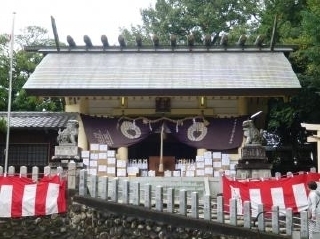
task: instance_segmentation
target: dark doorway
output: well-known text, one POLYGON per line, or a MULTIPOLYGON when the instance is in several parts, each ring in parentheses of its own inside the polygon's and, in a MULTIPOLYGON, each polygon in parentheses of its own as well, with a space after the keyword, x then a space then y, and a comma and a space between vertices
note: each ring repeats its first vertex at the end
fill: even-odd
MULTIPOLYGON (((140 143, 130 146, 128 150, 128 155, 129 159, 149 158, 149 156, 156 156, 160 155, 160 133, 156 133, 149 136, 149 137, 140 143)), ((163 156, 173 156, 177 159, 195 159, 197 153, 197 149, 181 143, 174 138, 170 133, 166 133, 164 137, 163 144, 163 156)))

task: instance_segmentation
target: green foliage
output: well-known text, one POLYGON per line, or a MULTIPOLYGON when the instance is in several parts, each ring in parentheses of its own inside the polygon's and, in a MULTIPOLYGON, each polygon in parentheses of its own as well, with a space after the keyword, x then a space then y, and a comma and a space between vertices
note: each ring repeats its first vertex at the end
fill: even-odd
POLYGON ((7 122, 5 118, 1 117, 0 120, 0 133, 5 133, 7 130, 7 122))
MULTIPOLYGON (((34 53, 23 51, 24 46, 37 46, 41 45, 46 46, 54 44, 54 40, 48 38, 46 29, 35 26, 31 26, 25 28, 20 35, 15 35, 15 44, 16 48, 14 49, 12 63, 13 61, 12 82, 12 105, 11 110, 16 111, 40 111, 44 110, 49 111, 59 111, 63 110, 63 101, 58 98, 54 99, 50 98, 50 100, 43 98, 39 98, 31 96, 27 96, 25 92, 22 88, 29 77, 43 58, 43 55, 39 53, 34 53)), ((9 54, 9 37, 6 35, 0 35, 0 111, 7 111, 8 100, 9 78, 10 63, 9 54)))
MULTIPOLYGON (((259 0, 250 1, 242 0, 237 1, 231 0, 221 0, 217 1, 205 0, 157 0, 154 8, 150 7, 141 11, 143 26, 140 28, 142 35, 149 40, 151 35, 156 34, 159 38, 161 44, 168 45, 171 34, 176 34, 178 44, 182 45, 186 44, 187 38, 186 38, 189 34, 193 34, 195 37, 195 42, 198 44, 202 44, 202 39, 205 34, 209 34, 223 32, 228 32, 236 27, 249 24, 256 27, 256 23, 259 18, 259 15, 262 8, 261 1, 259 0)), ((132 26, 131 32, 128 30, 125 34, 131 33, 131 35, 137 34, 132 26)))

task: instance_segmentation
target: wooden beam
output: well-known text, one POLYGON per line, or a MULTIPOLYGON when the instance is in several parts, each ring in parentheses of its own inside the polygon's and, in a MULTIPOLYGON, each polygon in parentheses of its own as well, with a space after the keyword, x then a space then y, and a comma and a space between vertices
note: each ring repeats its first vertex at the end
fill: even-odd
POLYGON ((301 123, 301 127, 306 128, 306 130, 315 131, 320 131, 320 124, 313 124, 301 123))

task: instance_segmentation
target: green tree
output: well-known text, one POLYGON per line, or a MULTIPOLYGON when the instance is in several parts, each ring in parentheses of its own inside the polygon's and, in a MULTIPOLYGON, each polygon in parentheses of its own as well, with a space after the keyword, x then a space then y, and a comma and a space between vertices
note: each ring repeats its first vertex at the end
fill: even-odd
MULTIPOLYGON (((202 44, 203 35, 215 33, 227 32, 239 26, 247 26, 247 28, 256 25, 262 7, 261 0, 248 1, 242 0, 237 1, 231 0, 221 0, 217 1, 205 0, 157 0, 154 8, 150 7, 141 11, 143 26, 139 29, 143 29, 142 33, 149 39, 151 35, 156 34, 159 38, 161 44, 165 45, 169 44, 170 35, 173 34, 177 36, 178 44, 186 44, 186 38, 189 34, 193 34, 195 37, 195 42, 198 44, 202 44)), ((135 34, 133 27, 131 33, 135 34)))
MULTIPOLYGON (((58 98, 40 98, 32 96, 28 96, 22 88, 25 83, 37 66, 41 61, 44 56, 40 53, 28 52, 24 50, 25 46, 49 46, 54 44, 54 40, 48 38, 47 30, 43 28, 35 26, 29 26, 22 30, 22 34, 19 34, 14 37, 15 43, 15 48, 13 53, 12 92, 12 110, 15 111, 61 111, 63 108, 63 101, 58 98)), ((7 110, 8 101, 9 75, 9 65, 10 67, 9 50, 10 38, 6 35, 0 35, 0 106, 0 110, 5 111, 7 110)))
POLYGON ((275 130, 279 132, 286 143, 290 143, 294 146, 305 142, 306 138, 305 131, 300 125, 301 122, 316 123, 320 123, 320 110, 318 106, 320 103, 319 91, 320 92, 319 76, 320 56, 320 39, 319 35, 320 13, 320 7, 317 0, 299 1, 280 0, 276 1, 268 1, 266 5, 266 10, 262 15, 261 25, 258 31, 267 32, 273 31, 269 27, 276 13, 278 19, 276 41, 279 43, 294 44, 298 46, 296 50, 288 56, 293 68, 299 79, 302 87, 301 91, 288 102, 284 102, 278 99, 274 99, 270 104, 270 109, 268 119, 268 126, 269 130, 275 130))

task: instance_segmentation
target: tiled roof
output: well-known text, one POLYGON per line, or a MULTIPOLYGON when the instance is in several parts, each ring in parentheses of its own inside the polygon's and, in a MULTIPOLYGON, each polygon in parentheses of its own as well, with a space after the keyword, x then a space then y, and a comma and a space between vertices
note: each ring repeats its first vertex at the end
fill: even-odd
MULTIPOLYGON (((11 112, 10 117, 10 122, 11 128, 50 128, 54 129, 67 127, 66 126, 66 124, 68 120, 73 119, 71 120, 78 119, 78 113, 58 112, 11 112)), ((7 112, 0 112, 0 117, 7 118, 7 112)))
POLYGON ((160 95, 164 96, 181 95, 259 95, 267 95, 272 96, 276 94, 289 95, 301 88, 299 81, 290 64, 283 52, 203 52, 116 52, 52 53, 46 55, 23 87, 30 95, 65 96, 128 95, 160 95))

